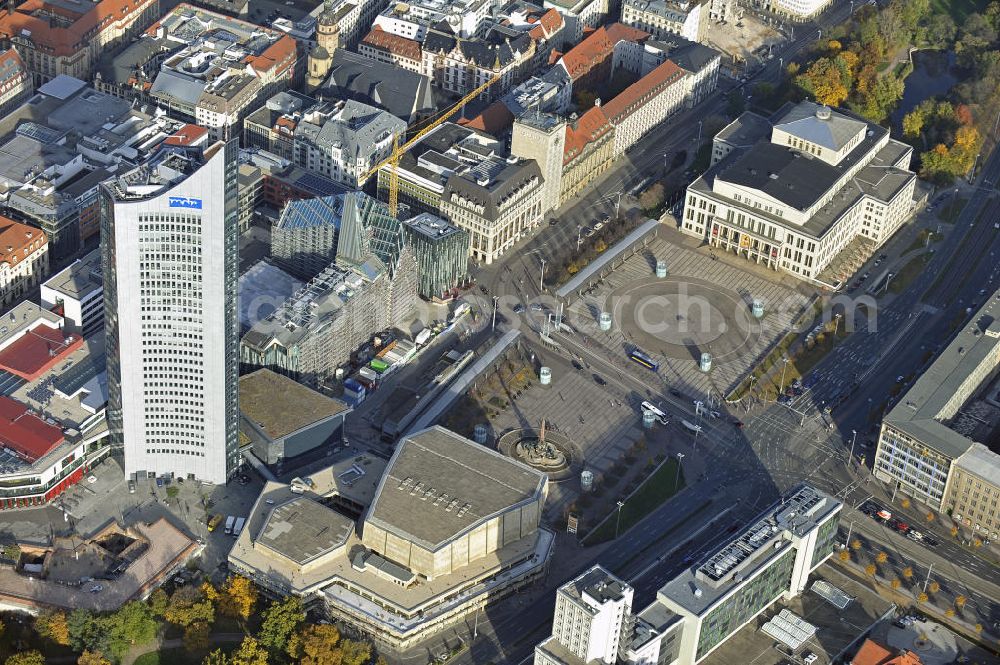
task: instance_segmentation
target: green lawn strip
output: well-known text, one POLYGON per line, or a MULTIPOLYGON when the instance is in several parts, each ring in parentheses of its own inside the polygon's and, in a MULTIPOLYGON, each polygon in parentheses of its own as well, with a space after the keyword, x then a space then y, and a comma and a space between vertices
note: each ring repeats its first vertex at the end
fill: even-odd
POLYGON ((931 257, 931 253, 926 253, 912 259, 903 266, 898 273, 893 276, 888 288, 890 292, 898 294, 907 288, 912 281, 917 278, 924 268, 931 257))
POLYGON ((942 223, 953 224, 968 202, 968 197, 958 196, 953 202, 949 199, 944 202, 940 209, 940 213, 939 218, 942 223))
POLYGON ((622 535, 630 528, 685 486, 683 470, 679 475, 679 485, 674 483, 678 480, 677 460, 669 457, 655 472, 651 474, 625 502, 621 509, 620 522, 617 510, 598 527, 587 536, 584 543, 590 545, 614 539, 617 525, 618 535, 622 535))
POLYGON ((943 236, 927 229, 921 231, 911 244, 903 253, 906 254, 918 249, 924 248, 930 244, 938 242, 943 238, 943 236), (930 238, 929 243, 928 242, 928 237, 930 238))

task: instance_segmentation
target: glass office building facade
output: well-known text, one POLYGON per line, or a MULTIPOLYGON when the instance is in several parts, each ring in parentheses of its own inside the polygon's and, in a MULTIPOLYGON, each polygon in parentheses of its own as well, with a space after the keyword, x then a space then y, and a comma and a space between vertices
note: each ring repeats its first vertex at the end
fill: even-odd
POLYGON ((428 213, 422 213, 403 222, 407 243, 413 250, 417 261, 419 275, 418 294, 425 299, 449 299, 457 295, 457 289, 468 281, 468 264, 470 237, 468 232, 428 213))

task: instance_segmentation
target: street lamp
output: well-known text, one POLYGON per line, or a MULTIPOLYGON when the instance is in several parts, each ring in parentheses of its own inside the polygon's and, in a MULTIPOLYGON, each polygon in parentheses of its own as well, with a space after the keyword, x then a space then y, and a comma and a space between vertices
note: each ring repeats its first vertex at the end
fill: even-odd
POLYGON ((577 251, 578 250, 579 251, 580 246, 582 242, 582 232, 584 227, 582 225, 578 225, 577 251))
POLYGON ((493 304, 492 327, 491 331, 495 332, 496 321, 497 307, 499 296, 493 295, 493 304))
POLYGON ((542 292, 544 288, 544 271, 546 260, 540 257, 541 265, 541 269, 539 285, 539 291, 542 292))
POLYGON ((624 504, 624 502, 618 499, 617 504, 617 513, 616 522, 615 539, 617 539, 619 534, 619 529, 621 513, 621 510, 624 504))
POLYGON ((698 124, 698 129, 697 142, 700 146, 700 142, 702 134, 702 129, 703 121, 699 119, 698 124))
POLYGON ((789 359, 788 355, 784 355, 782 359, 783 361, 783 365, 781 377, 780 388, 779 392, 784 395, 785 385, 784 386, 785 379, 785 373, 789 359))
POLYGON ((678 462, 677 467, 677 471, 675 481, 675 493, 679 487, 679 477, 681 470, 681 460, 686 456, 682 453, 677 451, 676 456, 678 462))
POLYGON ((854 429, 852 429, 852 439, 849 456, 847 461, 849 467, 853 459, 853 452, 856 440, 857 431, 854 429))

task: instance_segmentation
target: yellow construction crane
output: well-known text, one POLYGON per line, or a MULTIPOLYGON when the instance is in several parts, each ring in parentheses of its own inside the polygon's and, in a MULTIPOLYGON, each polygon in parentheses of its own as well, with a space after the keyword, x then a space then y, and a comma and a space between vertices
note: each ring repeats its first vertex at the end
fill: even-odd
POLYGON ((362 180, 366 181, 370 177, 375 176, 383 166, 389 165, 389 196, 388 205, 392 216, 396 217, 398 206, 398 166, 402 156, 405 153, 427 134, 453 116, 457 110, 477 97, 500 79, 500 75, 495 75, 489 80, 470 92, 457 102, 443 112, 435 119, 417 132, 403 144, 398 144, 398 137, 394 137, 393 149, 391 154, 373 167, 362 176, 362 180))

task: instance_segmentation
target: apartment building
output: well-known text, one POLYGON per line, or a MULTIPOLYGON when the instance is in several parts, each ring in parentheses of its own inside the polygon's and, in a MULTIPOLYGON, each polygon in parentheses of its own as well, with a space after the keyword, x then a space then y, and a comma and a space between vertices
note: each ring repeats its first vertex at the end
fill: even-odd
POLYGON ((991 440, 1000 427, 1000 405, 997 377, 1000 366, 1000 295, 1000 291, 992 294, 972 318, 883 418, 872 472, 879 479, 892 483, 901 492, 938 511, 949 512, 955 520, 978 532, 992 533, 1000 531, 996 503, 1000 495, 1000 486, 997 482, 1000 458, 980 443, 991 440))
POLYGON ((0 16, 0 37, 9 42, 20 55, 36 86, 60 75, 66 75, 85 80, 91 79, 100 56, 124 43, 145 29, 159 17, 160 7, 158 0, 140 0, 134 3, 123 0, 89 0, 81 2, 73 0, 27 0, 0 16))
POLYGON ((632 608, 633 588, 600 566, 596 565, 581 575, 560 587, 557 591, 551 636, 536 647, 534 661, 536 665, 562 665, 570 655, 582 663, 599 663, 611 665, 617 663, 621 643, 629 628, 632 608))
POLYGON ((621 23, 647 32, 655 39, 662 39, 672 35, 678 35, 693 42, 701 42, 705 37, 709 14, 708 8, 709 0, 623 0, 621 7, 621 23))
POLYGON ((59 272, 53 275, 42 284, 40 290, 40 303, 46 309, 57 312, 63 317, 65 330, 87 337, 104 330, 103 272, 100 249, 96 249, 59 272))
POLYGON ((683 232, 756 263, 818 283, 831 285, 836 279, 821 273, 855 236, 867 238, 877 247, 890 238, 915 209, 914 192, 917 177, 908 169, 913 149, 890 138, 886 129, 844 112, 806 101, 780 111, 771 121, 761 124, 759 116, 742 116, 721 131, 712 152, 726 155, 689 186, 680 227, 683 232), (738 142, 749 147, 734 148, 729 136, 740 136, 738 142))
POLYGON ((34 87, 31 75, 16 49, 10 48, 0 54, 0 116, 5 115, 25 101, 33 91, 34 87))
POLYGON ((0 307, 5 308, 18 302, 47 276, 49 267, 48 242, 45 233, 37 228, 0 216, 0 307))
POLYGON ((290 86, 296 70, 297 56, 295 38, 282 32, 182 3, 165 15, 105 67, 96 83, 99 89, 126 99, 152 103, 164 108, 176 118, 208 128, 211 140, 240 135, 243 118, 270 96, 290 86))

